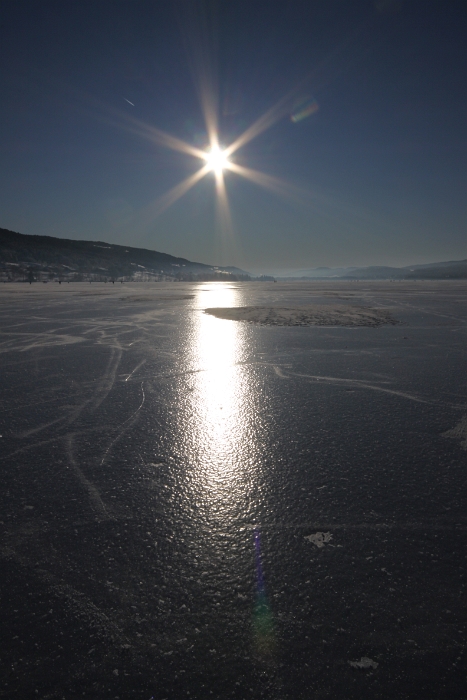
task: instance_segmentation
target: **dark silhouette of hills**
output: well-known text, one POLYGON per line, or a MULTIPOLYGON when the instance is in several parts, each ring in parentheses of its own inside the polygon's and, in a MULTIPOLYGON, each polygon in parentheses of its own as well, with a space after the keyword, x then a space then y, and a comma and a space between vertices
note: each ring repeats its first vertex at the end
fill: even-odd
POLYGON ((171 279, 187 280, 234 279, 249 279, 248 273, 235 267, 217 267, 180 258, 156 251, 112 244, 103 242, 72 240, 45 236, 22 234, 4 229, 0 229, 0 269, 3 279, 32 281, 38 279, 71 279, 75 280, 90 279, 104 281, 122 279, 128 280, 171 279))

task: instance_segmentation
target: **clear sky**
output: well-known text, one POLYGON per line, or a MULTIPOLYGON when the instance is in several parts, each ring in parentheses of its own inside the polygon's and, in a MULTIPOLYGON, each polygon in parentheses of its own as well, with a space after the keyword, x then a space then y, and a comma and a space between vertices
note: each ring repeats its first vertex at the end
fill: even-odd
POLYGON ((211 264, 236 265, 255 272, 321 266, 424 263, 466 257, 466 103, 466 2, 445 0, 224 0, 218 2, 146 0, 4 1, 1 7, 0 46, 0 226, 24 233, 103 241, 149 248, 211 264), (172 189, 202 168, 206 161, 165 136, 174 136, 196 152, 208 150, 215 133, 222 148, 236 141, 253 123, 258 125, 251 138, 230 155, 231 168, 209 173, 169 206, 180 191, 172 189))

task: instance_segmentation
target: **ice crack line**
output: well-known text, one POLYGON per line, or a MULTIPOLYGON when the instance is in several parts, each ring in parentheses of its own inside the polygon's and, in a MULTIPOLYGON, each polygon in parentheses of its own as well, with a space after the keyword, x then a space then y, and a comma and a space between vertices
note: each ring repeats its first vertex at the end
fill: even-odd
POLYGON ((106 458, 108 454, 117 441, 121 438, 126 431, 131 425, 134 418, 138 414, 142 407, 145 401, 144 382, 141 382, 142 399, 141 403, 131 416, 122 423, 119 427, 119 433, 110 444, 104 454, 100 464, 103 465, 106 458))
POLYGON ((432 403, 426 400, 404 392, 389 389, 367 383, 361 380, 342 378, 296 373, 290 373, 294 376, 311 379, 318 382, 321 381, 333 383, 341 383, 352 384, 359 387, 390 394, 402 397, 416 402, 425 403, 432 403))
POLYGON ((92 404, 92 411, 96 410, 106 398, 113 386, 115 380, 116 374, 122 355, 122 348, 113 346, 111 352, 107 368, 101 381, 92 404))
POLYGON ((80 483, 87 491, 92 505, 100 520, 108 520, 113 519, 108 512, 97 488, 92 482, 87 479, 75 460, 73 446, 74 434, 70 434, 67 439, 67 454, 71 468, 80 483))
POLYGON ((138 369, 146 363, 146 359, 144 359, 137 365, 133 371, 129 374, 125 380, 126 383, 138 369))

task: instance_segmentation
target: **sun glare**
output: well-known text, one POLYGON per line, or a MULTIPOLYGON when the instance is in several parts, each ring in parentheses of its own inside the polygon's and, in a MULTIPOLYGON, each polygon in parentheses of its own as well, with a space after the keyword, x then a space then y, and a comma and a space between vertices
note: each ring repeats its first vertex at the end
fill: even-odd
MULTIPOLYGON (((241 166, 230 159, 236 152, 269 128, 279 119, 284 116, 286 108, 289 104, 292 94, 287 95, 248 128, 232 143, 225 148, 220 146, 214 95, 216 90, 209 84, 212 77, 210 73, 206 76, 201 76, 201 104, 210 147, 204 150, 183 141, 154 127, 149 126, 134 118, 130 119, 129 129, 153 142, 194 157, 203 161, 202 167, 161 196, 146 208, 146 216, 151 218, 160 214, 177 201, 209 173, 214 173, 218 206, 221 217, 221 228, 233 232, 233 225, 230 213, 224 171, 228 170, 280 195, 302 199, 303 192, 280 180, 264 173, 241 166)), ((297 122, 306 116, 300 112, 295 118, 297 122)))
POLYGON ((217 174, 221 173, 228 166, 229 162, 225 152, 221 150, 218 146, 213 146, 210 151, 206 153, 204 157, 209 168, 217 174))

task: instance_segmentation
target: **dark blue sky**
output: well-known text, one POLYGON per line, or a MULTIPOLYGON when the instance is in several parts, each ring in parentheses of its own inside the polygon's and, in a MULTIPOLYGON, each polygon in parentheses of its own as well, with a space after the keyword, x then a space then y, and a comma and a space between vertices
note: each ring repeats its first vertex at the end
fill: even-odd
POLYGON ((104 241, 150 248, 213 264, 234 264, 252 270, 274 271, 323 265, 407 264, 466 258, 466 4, 462 1, 330 0, 286 1, 224 0, 218 3, 123 0, 16 2, 3 2, 0 33, 0 150, 0 226, 25 233, 104 241), (282 99, 275 122, 231 157, 234 162, 280 179, 272 191, 227 170, 224 175, 232 226, 219 217, 214 173, 208 175, 162 213, 157 205, 165 193, 204 165, 199 159, 165 148, 149 136, 153 126, 199 148, 209 145, 195 82, 203 79, 211 95, 218 94, 220 142, 226 146, 282 99), (294 122, 290 117, 308 106, 311 114, 294 122))

